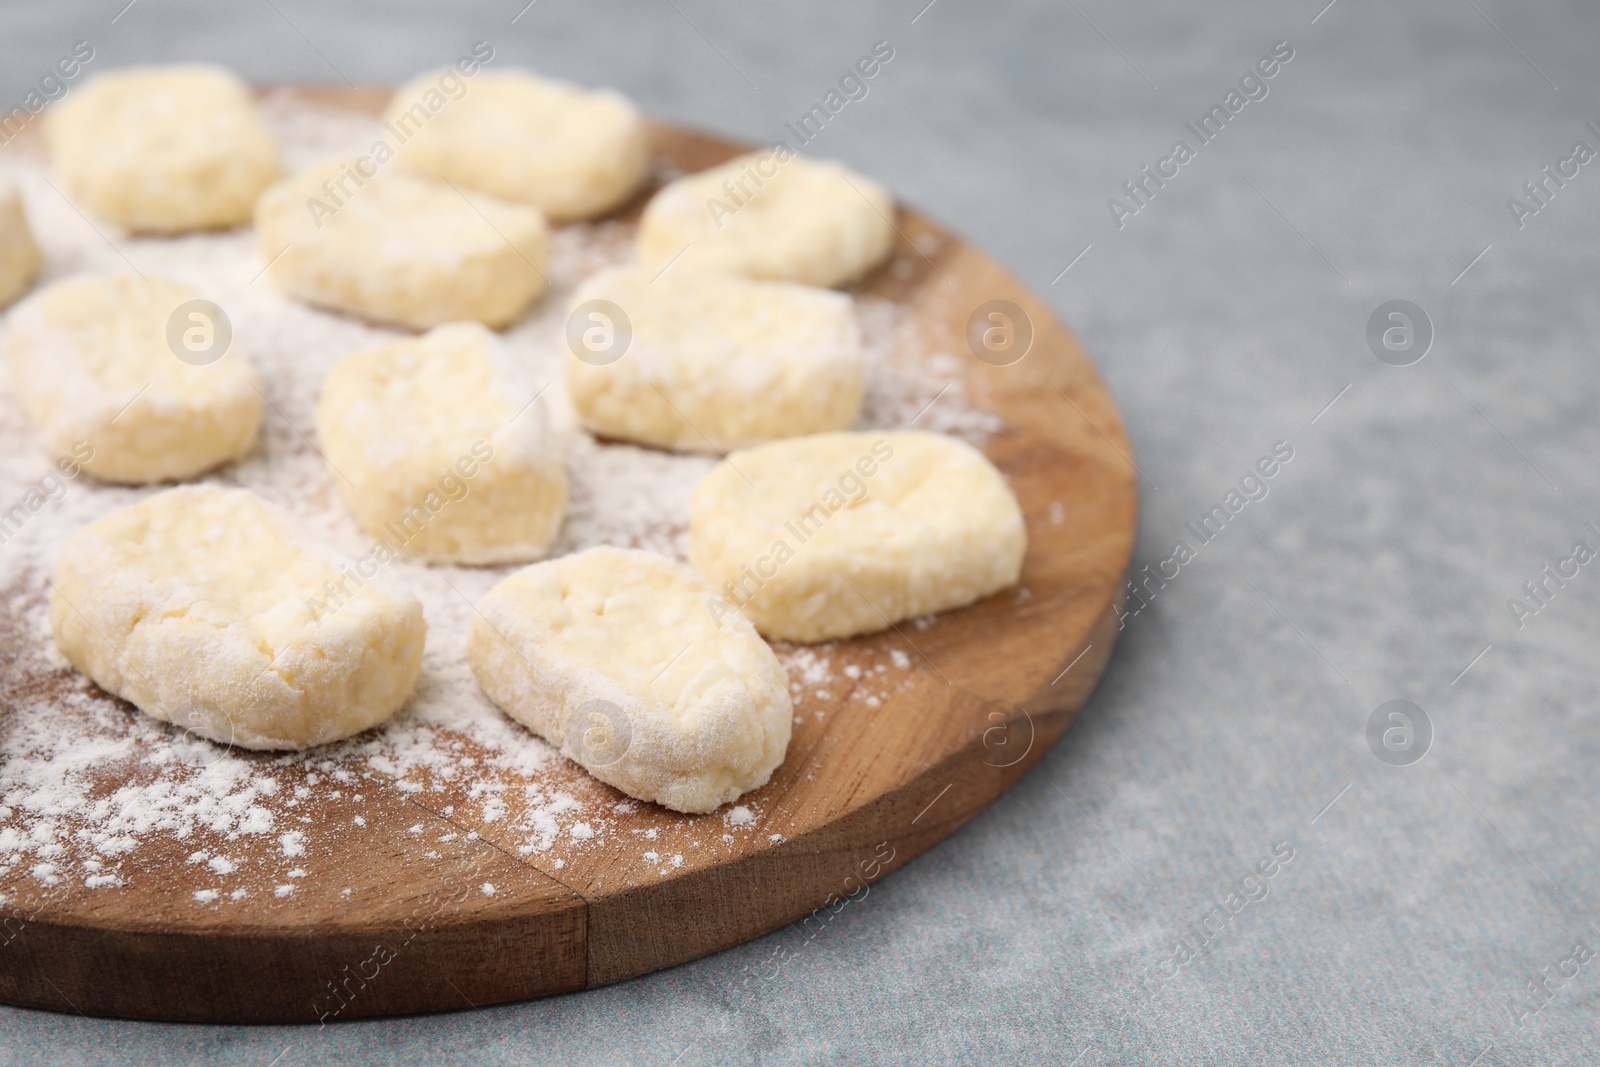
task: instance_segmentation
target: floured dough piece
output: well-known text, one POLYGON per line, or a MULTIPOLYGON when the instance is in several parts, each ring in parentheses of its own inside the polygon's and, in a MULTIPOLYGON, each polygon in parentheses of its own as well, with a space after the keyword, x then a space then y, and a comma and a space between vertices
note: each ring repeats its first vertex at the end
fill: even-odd
POLYGON ((769 638, 812 643, 881 630, 904 619, 966 605, 1017 582, 1026 546, 1025 528, 1017 501, 1000 472, 977 450, 955 438, 915 431, 828 434, 773 443, 731 455, 696 486, 691 505, 690 560, 717 587, 727 610, 739 609, 769 638))
POLYGON ((214 311, 202 305, 186 309, 199 295, 176 282, 125 275, 84 275, 52 284, 19 305, 11 314, 5 344, 5 359, 12 386, 36 425, 47 453, 54 457, 93 452, 82 468, 101 479, 134 484, 186 479, 246 454, 254 444, 263 409, 254 370, 214 311))
POLYGON ((9 305, 25 291, 37 275, 42 262, 42 256, 29 226, 19 190, 11 180, 0 176, 0 308, 9 305))
POLYGON ((275 285, 310 303, 420 330, 457 320, 473 320, 498 329, 514 320, 546 288, 548 233, 540 211, 423 178, 378 170, 373 162, 331 160, 278 184, 264 193, 255 209, 259 251, 275 285))
POLYGON ((303 540, 283 515, 249 491, 197 485, 168 490, 89 524, 64 543, 56 560, 49 616, 57 645, 69 661, 102 688, 133 703, 148 714, 219 742, 251 749, 298 749, 354 735, 389 718, 409 698, 419 673, 426 629, 419 602, 408 594, 389 591, 303 540))
POLYGON ((785 754, 793 726, 787 675, 768 646, 745 620, 732 614, 718 626, 707 606, 715 591, 685 565, 644 551, 600 547, 523 569, 491 589, 477 608, 468 645, 472 672, 493 701, 602 780, 635 797, 685 812, 706 813, 767 782, 785 754))
POLYGON ((659 270, 678 257, 674 266, 743 274, 757 278, 790 281, 825 287, 841 286, 862 276, 888 258, 893 242, 894 203, 879 186, 835 163, 806 160, 783 150, 749 154, 712 169, 675 180, 659 191, 645 208, 638 229, 638 260, 647 267, 659 270))
POLYGON ((128 68, 96 77, 54 107, 47 117, 46 134, 52 160, 70 192, 96 215, 135 231, 173 233, 238 226, 247 223, 258 195, 282 173, 277 145, 257 114, 248 88, 227 70, 202 64, 128 68))
POLYGON ((439 327, 419 338, 396 342, 348 356, 332 368, 324 381, 315 417, 321 444, 345 502, 364 529, 397 549, 435 561, 479 564, 525 562, 543 557, 559 530, 567 502, 566 470, 554 451, 536 386, 526 381, 501 350, 497 338, 477 323, 458 323, 439 327))
POLYGON ((595 217, 622 205, 643 182, 650 168, 643 122, 630 100, 612 90, 592 91, 518 70, 484 72, 461 84, 465 90, 453 99, 440 92, 441 73, 424 74, 397 91, 384 116, 388 129, 404 142, 396 154, 400 165, 417 174, 475 188, 509 201, 532 203, 552 219, 566 221, 595 217))
POLYGON ((719 452, 779 438, 849 428, 860 413, 864 384, 863 353, 850 297, 810 287, 674 268, 657 278, 648 268, 624 267, 606 270, 586 281, 572 299, 576 322, 569 330, 566 376, 570 398, 584 425, 596 433, 678 451, 719 452), (583 342, 588 329, 616 330, 605 309, 585 311, 585 305, 598 300, 613 303, 626 317, 632 333, 625 350, 614 360, 583 342))

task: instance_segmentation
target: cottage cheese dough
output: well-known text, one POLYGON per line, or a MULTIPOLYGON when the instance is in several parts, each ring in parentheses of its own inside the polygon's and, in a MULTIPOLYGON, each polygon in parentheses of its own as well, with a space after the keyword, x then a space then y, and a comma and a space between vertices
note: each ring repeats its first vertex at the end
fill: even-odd
POLYGON ((93 452, 82 467, 100 479, 133 484, 186 479, 244 455, 253 446, 263 404, 255 373, 235 341, 218 355, 196 354, 182 347, 184 336, 221 347, 228 335, 210 311, 184 309, 199 294, 173 281, 125 275, 84 275, 52 284, 18 306, 10 316, 4 357, 14 390, 34 421, 46 452, 53 457, 93 452), (168 329, 175 316, 179 320, 176 349, 168 329), (210 362, 199 364, 179 358, 177 351, 210 362))
POLYGON ((403 141, 397 156, 401 165, 417 174, 478 189, 506 200, 534 204, 553 220, 570 221, 604 214, 624 203, 646 178, 650 165, 643 123, 632 102, 614 91, 591 91, 517 70, 482 72, 472 79, 449 82, 465 88, 452 98, 439 90, 449 72, 424 74, 397 91, 384 116, 390 132, 403 141))
POLYGON ((29 227, 20 192, 12 181, 0 176, 0 308, 7 306, 19 297, 36 277, 42 262, 41 253, 29 227))
POLYGON ((381 170, 372 162, 331 160, 278 184, 263 194, 255 210, 259 249, 275 285, 310 303, 420 330, 459 320, 473 320, 498 329, 514 320, 546 287, 548 234, 540 211, 423 178, 381 170))
POLYGON ((170 233, 231 227, 247 223, 258 195, 282 173, 277 146, 257 114, 247 86, 224 69, 200 65, 134 67, 96 77, 53 108, 47 117, 46 136, 53 162, 70 192, 94 214, 135 231, 170 233))
POLYGON ((749 154, 715 168, 678 179, 660 190, 645 208, 638 229, 638 255, 642 264, 659 271, 677 257, 674 267, 721 271, 827 287, 842 285, 860 277, 887 259, 893 244, 894 203, 878 185, 836 163, 813 161, 787 154, 786 150, 749 154))
POLYGON ((315 417, 321 445, 346 504, 364 529, 398 549, 435 561, 477 564, 525 562, 543 557, 559 530, 567 502, 567 480, 561 460, 554 453, 538 391, 507 358, 494 335, 478 324, 460 323, 438 327, 421 338, 400 341, 349 356, 331 369, 324 382, 315 417))
POLYGON ((1017 582, 1026 546, 1026 534, 1018 503, 999 471, 980 452, 955 438, 915 431, 824 434, 778 442, 735 453, 705 477, 692 495, 689 559, 717 587, 728 610, 738 608, 769 638, 812 643, 885 629, 904 619, 966 605, 1017 582))
POLYGON ((706 605, 715 592, 686 566, 651 553, 601 546, 521 570, 490 590, 479 606, 468 643, 473 673, 493 701, 599 778, 632 796, 686 812, 706 813, 765 783, 783 759, 790 738, 792 709, 786 672, 746 620, 731 614, 718 625, 706 605))
POLYGON ((863 355, 850 297, 795 284, 758 281, 676 268, 657 278, 651 270, 634 267, 608 269, 586 281, 572 300, 575 323, 569 328, 566 376, 570 398, 584 425, 596 433, 674 450, 717 453, 778 438, 849 428, 860 413, 864 383, 863 355), (616 345, 616 323, 605 323, 606 309, 586 311, 598 299, 620 307, 632 335, 618 359, 585 345, 584 334, 594 328, 616 345))
POLYGON ((366 580, 305 541, 278 511, 247 490, 202 486, 171 489, 91 523, 68 540, 57 556, 49 616, 61 653, 98 685, 153 716, 222 743, 253 749, 299 749, 350 736, 386 720, 409 698, 420 670, 425 628, 419 601, 366 580))

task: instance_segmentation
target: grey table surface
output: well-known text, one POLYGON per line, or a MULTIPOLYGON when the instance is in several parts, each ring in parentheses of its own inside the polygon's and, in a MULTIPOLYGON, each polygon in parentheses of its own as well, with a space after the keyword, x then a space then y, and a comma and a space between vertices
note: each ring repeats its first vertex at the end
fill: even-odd
POLYGON ((91 40, 104 66, 178 58, 224 61, 253 81, 393 82, 485 38, 502 61, 628 92, 658 117, 768 142, 880 39, 895 58, 811 147, 879 179, 1013 268, 1076 329, 1120 401, 1144 479, 1137 566, 1161 567, 1181 537, 1199 550, 1127 623, 1101 687, 1056 750, 994 807, 846 911, 753 998, 733 996, 742 969, 803 942, 793 929, 682 967, 590 993, 443 1015, 303 1028, 152 1025, 0 1008, 0 1063, 567 1063, 882 1062, 1541 1064, 1599 1064, 1600 898, 1595 647, 1600 579, 1575 542, 1600 550, 1600 428, 1593 339, 1599 332, 1600 165, 1580 165, 1574 143, 1598 150, 1600 9, 1577 0, 1227 3, 712 2, 238 3, 58 2, 0 8, 0 98, 7 106, 76 39, 91 40), (1398 698, 1421 707, 1434 733, 1424 757, 1405 766, 1380 761, 1366 738, 1376 709, 1398 698), (1281 441, 1294 456, 1208 544, 1185 531, 1281 441), (1187 130, 1280 40, 1294 54, 1206 145, 1187 130), (1421 306, 1434 335, 1420 363, 1422 323, 1385 363, 1367 342, 1368 317, 1396 298, 1421 306), (1195 153, 1131 215, 1107 204, 1181 140, 1195 153), (1276 851, 1293 859, 1242 882, 1276 851))

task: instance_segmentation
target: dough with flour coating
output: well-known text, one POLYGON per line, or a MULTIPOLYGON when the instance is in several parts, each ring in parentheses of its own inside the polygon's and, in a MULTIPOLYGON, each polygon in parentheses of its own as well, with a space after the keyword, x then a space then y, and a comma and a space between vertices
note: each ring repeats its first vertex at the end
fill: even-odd
POLYGON ((517 318, 546 288, 548 231, 540 211, 468 190, 355 161, 331 160, 275 185, 263 194, 256 208, 259 252, 273 282, 289 294, 317 305, 378 321, 424 330, 452 321, 471 320, 499 329, 517 318))
POLYGON ((882 263, 893 249, 895 204, 880 186, 838 164, 796 157, 784 149, 741 156, 723 165, 675 180, 660 190, 645 207, 638 229, 639 262, 656 271, 672 265, 826 287, 848 284, 882 263))
POLYGON ((786 671, 749 623, 735 615, 718 623, 706 607, 713 590, 686 565, 643 551, 600 547, 523 569, 489 590, 473 620, 468 654, 474 674, 493 701, 602 780, 632 796, 685 812, 706 813, 766 783, 785 755, 793 724, 786 671))
POLYGON ((95 77, 51 109, 46 120, 46 135, 53 163, 70 192, 95 215, 135 231, 165 234, 239 226, 248 222, 258 195, 282 174, 278 147, 258 116, 247 85, 221 67, 187 64, 128 68, 95 77))
POLYGON ((384 116, 388 129, 403 141, 396 154, 400 165, 417 174, 484 191, 505 200, 533 204, 553 220, 570 221, 603 215, 625 202, 648 176, 649 159, 643 121, 630 100, 611 90, 591 91, 519 70, 485 71, 465 80, 434 72, 420 76, 397 91, 384 116), (462 85, 459 96, 445 96, 440 85, 462 85))
POLYGON ((184 335, 220 346, 224 339, 210 311, 185 312, 184 306, 200 296, 176 281, 127 275, 84 275, 52 284, 27 299, 11 313, 5 343, 5 361, 12 386, 38 430, 45 450, 52 458, 92 451, 83 468, 102 480, 135 484, 187 479, 247 454, 255 440, 264 404, 254 371, 235 339, 216 358, 182 349, 184 335), (177 349, 168 328, 176 313, 179 323, 177 349), (197 364, 178 357, 178 352, 211 361, 197 364))
POLYGON ((578 322, 577 346, 569 328, 566 374, 569 395, 585 427, 599 434, 677 451, 717 453, 779 438, 849 428, 860 414, 864 385, 864 359, 850 297, 814 288, 676 268, 657 277, 649 269, 619 266, 586 280, 571 302, 580 321, 587 304, 602 299, 623 310, 632 335, 620 357, 609 361, 584 346, 585 321, 578 322))
POLYGON ((69 661, 102 688, 133 703, 146 713, 221 743, 252 749, 300 749, 356 734, 389 718, 409 698, 419 673, 426 629, 417 599, 388 590, 303 539, 282 514, 249 491, 198 485, 168 490, 89 524, 64 543, 56 559, 49 620, 58 646, 69 661))
POLYGON ((364 529, 398 549, 433 561, 478 564, 526 562, 543 557, 559 530, 567 502, 567 480, 538 397, 539 390, 510 360, 493 334, 473 322, 440 326, 420 338, 398 341, 349 356, 334 366, 324 381, 315 417, 322 450, 345 502, 364 529))
POLYGON ((1018 502, 1000 472, 977 450, 956 438, 916 431, 868 431, 789 439, 732 454, 697 486, 691 504, 690 560, 717 588, 728 611, 737 608, 767 637, 809 643, 883 630, 905 619, 967 605, 1017 582, 1026 548, 1026 533, 1018 502))
POLYGON ((29 226, 20 192, 14 182, 0 175, 0 308, 7 306, 24 293, 37 275, 42 263, 42 255, 29 226))

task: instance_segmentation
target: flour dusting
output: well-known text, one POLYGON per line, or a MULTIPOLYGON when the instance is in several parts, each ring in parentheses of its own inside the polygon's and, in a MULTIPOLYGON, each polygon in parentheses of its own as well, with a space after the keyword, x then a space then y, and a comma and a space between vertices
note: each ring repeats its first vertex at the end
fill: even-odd
MULTIPOLYGON (((24 520, 0 545, 0 905, 8 887, 110 891, 126 883, 148 843, 178 857, 160 876, 185 879, 185 897, 210 908, 252 899, 289 901, 309 883, 340 887, 339 838, 367 827, 366 812, 380 790, 398 790, 463 827, 459 833, 412 828, 424 845, 441 846, 490 825, 524 857, 561 848, 633 847, 664 876, 684 863, 683 854, 646 851, 648 838, 621 822, 640 805, 602 789, 573 789, 573 766, 484 698, 467 667, 466 643, 474 603, 511 568, 432 567, 399 559, 385 566, 385 577, 421 599, 429 631, 416 697, 388 724, 343 742, 295 754, 232 752, 149 719, 78 676, 53 648, 47 620, 48 580, 56 547, 81 526, 160 490, 103 485, 83 474, 59 488, 13 396, 0 391, 0 514, 22 503, 24 520)), ((251 231, 164 238, 129 238, 78 213, 37 158, 7 154, 0 167, 18 181, 47 261, 43 285, 81 272, 141 272, 182 281, 226 309, 238 344, 256 364, 269 402, 256 452, 202 480, 250 489, 288 512, 312 537, 354 557, 373 544, 346 512, 314 442, 313 411, 322 377, 339 358, 404 334, 294 302, 270 288, 251 231)), ((643 548, 685 559, 690 494, 716 461, 597 441, 578 429, 561 381, 563 311, 575 286, 597 269, 631 260, 633 225, 611 221, 567 226, 552 235, 551 291, 503 337, 508 350, 542 389, 572 479, 570 509, 555 555, 604 544, 643 548)), ((915 426, 984 442, 1001 424, 966 402, 956 355, 929 350, 907 308, 881 299, 860 299, 856 308, 870 363, 862 428, 915 426)), ((261 107, 292 168, 371 144, 379 127, 367 116, 328 109, 283 91, 268 96, 261 107)), ((890 667, 835 666, 836 646, 779 647, 801 718, 809 695, 825 701, 831 685, 877 708, 911 664, 898 650, 890 667)), ((743 804, 726 812, 702 847, 726 848, 732 833, 764 831, 758 810, 743 804)))

